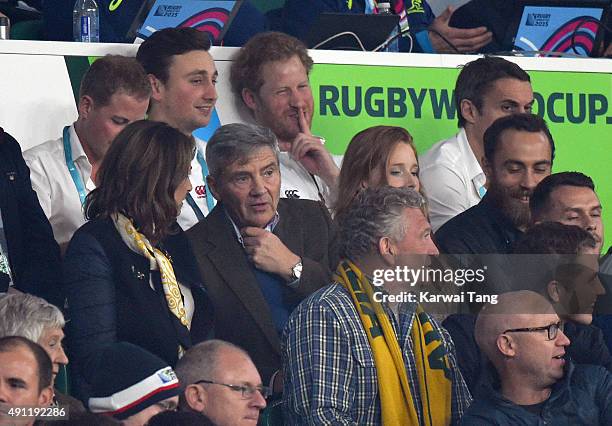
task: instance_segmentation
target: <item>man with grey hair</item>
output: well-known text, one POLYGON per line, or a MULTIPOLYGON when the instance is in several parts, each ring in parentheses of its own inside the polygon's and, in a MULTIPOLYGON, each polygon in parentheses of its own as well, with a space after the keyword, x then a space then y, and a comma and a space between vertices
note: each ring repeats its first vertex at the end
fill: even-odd
MULTIPOLYGON (((17 293, 0 297, 0 337, 9 336, 21 336, 39 344, 48 354, 52 363, 52 385, 55 385, 55 380, 61 367, 68 364, 68 359, 63 347, 65 319, 62 313, 56 306, 49 303, 43 299, 29 294, 17 293)), ((76 412, 85 411, 83 405, 77 400, 56 390, 54 390, 54 399, 56 403, 70 406, 71 411, 76 412)))
POLYGON ((472 399, 456 364, 453 342, 448 333, 403 290, 411 289, 392 273, 404 267, 417 268, 415 260, 437 255, 438 251, 431 238, 431 228, 422 210, 424 201, 420 194, 409 188, 385 187, 364 190, 340 221, 341 261, 336 271, 336 282, 318 291, 299 305, 290 317, 283 335, 284 406, 286 424, 430 424, 441 425, 456 424, 472 399), (379 283, 380 273, 386 278, 379 283))
POLYGON ((566 356, 566 348, 571 343, 563 331, 563 325, 553 307, 542 295, 531 291, 517 291, 500 295, 496 304, 488 304, 483 307, 476 321, 474 334, 478 345, 492 364, 497 375, 489 388, 484 389, 462 419, 463 425, 530 425, 553 424, 612 425, 612 376, 604 367, 584 364, 573 364, 570 358, 566 356))
POLYGON ((193 247, 201 274, 214 305, 216 337, 246 348, 266 383, 280 368, 280 334, 291 311, 305 297, 328 282, 337 259, 335 253, 335 232, 329 214, 323 205, 315 201, 292 199, 279 199, 281 179, 276 138, 270 130, 259 126, 238 123, 221 126, 207 143, 206 158, 210 173, 208 182, 217 204, 210 214, 186 233, 193 247))
POLYGON ((247 352, 235 345, 221 340, 210 340, 194 346, 187 351, 177 364, 176 373, 184 389, 179 401, 181 410, 198 412, 205 415, 215 426, 238 426, 257 423, 260 411, 266 406, 265 398, 271 393, 268 387, 262 385, 261 378, 247 352))

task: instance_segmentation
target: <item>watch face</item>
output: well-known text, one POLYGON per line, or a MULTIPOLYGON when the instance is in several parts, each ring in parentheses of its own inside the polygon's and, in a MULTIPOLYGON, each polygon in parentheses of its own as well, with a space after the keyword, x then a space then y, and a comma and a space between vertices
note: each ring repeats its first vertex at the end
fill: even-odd
POLYGON ((296 264, 292 269, 294 279, 298 279, 300 278, 303 267, 301 262, 300 262, 296 264))

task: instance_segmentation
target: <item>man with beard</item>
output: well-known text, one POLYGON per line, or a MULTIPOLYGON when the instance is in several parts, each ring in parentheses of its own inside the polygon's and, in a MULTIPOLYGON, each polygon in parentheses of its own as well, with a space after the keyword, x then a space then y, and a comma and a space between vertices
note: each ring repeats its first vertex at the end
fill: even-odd
POLYGON ((233 61, 230 78, 232 90, 243 102, 250 111, 258 124, 270 128, 276 136, 280 150, 280 166, 282 177, 281 198, 298 198, 322 201, 330 207, 334 200, 333 193, 336 187, 339 174, 339 169, 324 145, 325 139, 312 134, 311 129, 314 106, 314 102, 309 80, 309 76, 313 63, 304 44, 289 35, 276 32, 267 32, 256 35, 242 48, 233 61))
POLYGON ((468 63, 462 68, 457 79, 454 95, 457 110, 459 132, 451 138, 438 142, 419 157, 420 168, 419 177, 426 190, 429 208, 429 216, 434 232, 450 219, 479 203, 486 193, 486 177, 483 169, 484 145, 483 137, 486 130, 498 118, 513 114, 531 112, 534 99, 529 75, 516 64, 500 57, 484 57, 468 63))
POLYGON ((441 252, 448 254, 510 254, 512 245, 525 230, 530 222, 529 202, 531 194, 538 183, 550 174, 555 151, 553 139, 544 120, 533 114, 517 114, 497 119, 484 133, 484 170, 487 177, 488 187, 487 193, 480 203, 447 222, 435 235, 436 242, 441 252))

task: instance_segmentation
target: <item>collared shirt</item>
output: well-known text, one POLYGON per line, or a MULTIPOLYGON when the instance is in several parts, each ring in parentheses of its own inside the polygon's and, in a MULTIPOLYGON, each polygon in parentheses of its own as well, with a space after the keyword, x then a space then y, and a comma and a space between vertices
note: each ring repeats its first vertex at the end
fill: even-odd
MULTIPOLYGON (((238 241, 244 249, 244 241, 242 236, 240 230, 229 214, 225 208, 224 211, 226 215, 232 225, 235 232, 236 237, 238 241)), ((276 211, 272 219, 264 228, 267 232, 272 232, 278 223, 280 219, 280 214, 276 211)))
MULTIPOLYGON (((225 209, 225 214, 230 221, 232 225, 235 232, 236 237, 238 241, 244 249, 244 241, 242 236, 240 230, 226 210, 225 209)), ((263 228, 269 232, 273 232, 274 229, 280 220, 280 216, 277 210, 272 220, 263 228)), ((290 287, 296 287, 299 283, 299 278, 286 284, 290 287)))
MULTIPOLYGON (((195 155, 191 162, 191 171, 189 177, 192 185, 192 189, 189 193, 197 206, 203 215, 207 216, 209 212, 206 196, 207 187, 205 183, 205 179, 201 164, 195 155)), ((182 206, 181 211, 177 219, 178 223, 185 232, 199 221, 194 209, 185 201, 182 206)), ((206 147, 206 142, 198 138, 194 137, 197 149, 204 159, 206 147)))
MULTIPOLYGON (((283 334, 282 347, 284 374, 284 399, 285 421, 289 424, 319 424, 372 425, 381 423, 381 411, 376 368, 371 348, 358 313, 348 292, 340 284, 333 284, 318 291, 299 305, 291 316, 283 334)), ((423 416, 412 340, 410 334, 415 315, 415 305, 406 303, 399 306, 399 320, 389 308, 385 307, 402 350, 412 396, 419 418, 423 416)), ((442 338, 449 357, 452 385, 452 424, 456 424, 471 401, 471 396, 457 366, 453 342, 448 334, 432 317, 431 322, 442 338)))
MULTIPOLYGON (((55 239, 61 245, 69 242, 74 232, 86 222, 77 189, 67 166, 64 152, 63 137, 55 140, 48 141, 25 151, 23 155, 29 168, 32 187, 36 192, 41 206, 52 227, 55 239)), ((92 167, 82 147, 73 125, 69 127, 70 144, 74 164, 81 178, 87 193, 96 188, 91 178, 92 167)))
MULTIPOLYGON (((285 152, 280 152, 279 157, 281 176, 281 198, 293 198, 306 199, 324 202, 329 209, 335 201, 335 192, 318 176, 311 175, 304 167, 304 166, 290 157, 289 153, 285 152)), ((342 157, 332 156, 335 163, 339 165, 342 157)))
POLYGON ((468 142, 465 131, 462 127, 458 134, 451 138, 437 143, 433 146, 419 158, 420 171, 419 176, 428 200, 430 220, 434 231, 438 230, 443 224, 460 213, 479 203, 486 192, 485 185, 486 177, 468 142))
MULTIPOLYGON (((76 186, 66 164, 62 137, 31 148, 24 152, 24 158, 31 172, 32 187, 36 192, 42 208, 51 224, 55 238, 60 245, 68 243, 76 230, 86 222, 76 186)), ((91 178, 92 167, 84 151, 73 124, 69 129, 70 143, 74 164, 85 185, 85 190, 87 194, 96 187, 91 178)), ((191 170, 190 179, 193 187, 191 193, 194 200, 205 216, 208 212, 206 201, 206 192, 201 166, 195 157, 191 163, 191 170)), ((191 207, 185 201, 178 219, 179 225, 185 230, 189 228, 198 222, 197 216, 191 207)), ((205 150, 205 142, 196 138, 197 149, 205 150)))

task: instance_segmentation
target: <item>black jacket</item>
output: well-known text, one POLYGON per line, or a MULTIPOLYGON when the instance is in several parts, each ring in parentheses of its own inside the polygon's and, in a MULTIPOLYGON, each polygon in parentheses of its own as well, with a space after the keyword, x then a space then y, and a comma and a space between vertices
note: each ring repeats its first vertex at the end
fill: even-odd
POLYGON ((497 390, 493 389, 475 400, 461 419, 461 424, 467 426, 493 425, 502 426, 542 426, 546 425, 565 426, 607 426, 612 425, 612 375, 600 366, 586 365, 574 365, 569 363, 563 378, 553 386, 551 396, 543 405, 541 415, 539 416, 504 398, 497 390))
POLYGON ((0 128, 0 209, 9 252, 8 255, 15 287, 21 291, 41 297, 61 308, 64 306, 60 288, 61 274, 61 264, 59 247, 54 238, 51 226, 40 205, 36 194, 31 185, 29 171, 23 159, 20 148, 16 140, 0 128))
MULTIPOLYGON (((484 373, 487 367, 487 359, 477 346, 474 336, 475 315, 463 315, 451 315, 444 320, 442 324, 449 332, 455 344, 458 364, 462 374, 472 394, 477 396, 490 385, 490 376, 484 373)), ((599 328, 592 325, 584 325, 567 321, 565 324, 564 333, 570 340, 570 345, 566 347, 567 357, 577 364, 585 364, 600 365, 612 373, 612 358, 604 341, 602 332, 599 328)))
POLYGON ((77 230, 69 244, 64 261, 64 283, 68 304, 69 321, 67 325, 71 372, 76 394, 83 401, 88 395, 91 372, 95 370, 99 355, 104 347, 120 341, 133 343, 156 355, 173 367, 178 361, 178 344, 187 349, 196 343, 212 336, 212 309, 198 273, 191 248, 182 231, 164 240, 163 247, 170 256, 176 278, 181 284, 190 287, 194 301, 194 313, 190 331, 169 311, 161 285, 161 279, 158 271, 150 272, 149 259, 132 251, 124 242, 110 219, 94 219, 77 230), (149 284, 151 272, 153 276, 154 290, 149 284))

